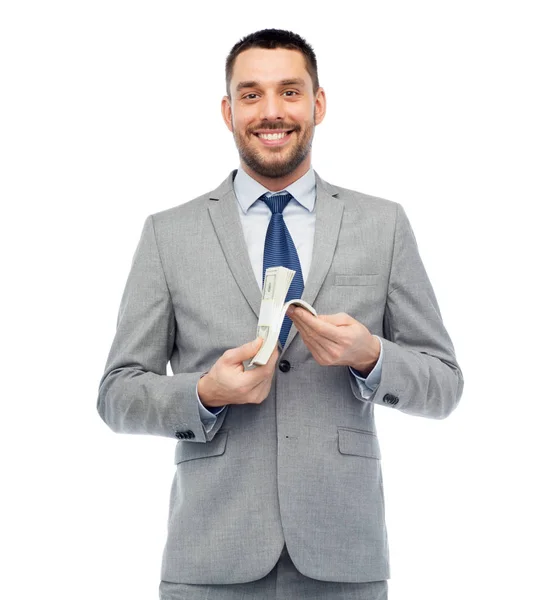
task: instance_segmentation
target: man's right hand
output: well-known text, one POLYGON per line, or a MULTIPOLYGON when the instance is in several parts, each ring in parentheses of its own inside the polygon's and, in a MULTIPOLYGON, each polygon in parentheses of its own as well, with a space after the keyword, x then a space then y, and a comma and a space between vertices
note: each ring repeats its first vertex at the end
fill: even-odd
POLYGON ((263 338, 259 337, 253 341, 236 348, 232 348, 224 352, 207 374, 198 381, 198 395, 203 405, 207 407, 216 407, 231 404, 260 404, 268 395, 270 390, 276 363, 279 355, 278 347, 276 346, 266 365, 258 366, 251 370, 245 370, 243 363, 256 355, 263 343, 263 338))

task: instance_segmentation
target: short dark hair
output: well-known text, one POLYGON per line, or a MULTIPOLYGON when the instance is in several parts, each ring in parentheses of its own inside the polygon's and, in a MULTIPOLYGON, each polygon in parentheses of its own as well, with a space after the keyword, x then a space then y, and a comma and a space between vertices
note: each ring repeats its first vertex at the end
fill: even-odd
POLYGON ((304 57, 306 68, 312 80, 314 96, 319 86, 316 57, 312 47, 301 37, 297 34, 290 31, 278 29, 265 29, 247 35, 234 45, 227 57, 225 66, 226 88, 227 94, 230 98, 230 83, 235 62, 238 55, 245 50, 252 48, 258 48, 273 49, 280 48, 296 50, 301 52, 304 57))

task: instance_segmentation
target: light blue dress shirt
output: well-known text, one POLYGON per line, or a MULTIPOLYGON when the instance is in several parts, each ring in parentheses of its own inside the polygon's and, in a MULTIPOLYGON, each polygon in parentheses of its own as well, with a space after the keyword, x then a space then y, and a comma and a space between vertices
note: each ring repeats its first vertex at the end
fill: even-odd
MULTIPOLYGON (((234 190, 238 201, 237 205, 250 260, 261 292, 262 291, 263 257, 266 232, 271 218, 271 212, 267 204, 258 198, 264 194, 271 196, 286 191, 271 192, 239 167, 234 180, 234 190)), ((315 210, 316 196, 316 186, 314 170, 311 166, 307 173, 285 188, 293 197, 288 203, 283 212, 283 217, 295 245, 303 272, 304 284, 307 280, 311 265, 316 216, 315 210)), ((372 397, 380 383, 382 367, 383 348, 380 337, 381 352, 377 363, 365 379, 358 371, 350 367, 349 369, 356 378, 361 395, 367 399, 372 397)), ((207 409, 203 406, 198 395, 198 385, 197 394, 201 420, 207 433, 211 430, 216 421, 216 417, 226 406, 207 409)))

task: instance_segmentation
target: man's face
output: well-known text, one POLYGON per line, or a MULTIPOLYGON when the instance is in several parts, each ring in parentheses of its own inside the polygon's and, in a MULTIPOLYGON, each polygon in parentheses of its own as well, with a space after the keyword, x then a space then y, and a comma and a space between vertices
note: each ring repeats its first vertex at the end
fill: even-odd
POLYGON ((309 165, 311 148, 315 126, 321 122, 325 113, 325 99, 324 92, 321 87, 314 98, 312 80, 306 69, 303 55, 297 50, 252 48, 237 55, 230 84, 231 98, 225 97, 222 103, 222 112, 228 127, 232 132, 242 162, 259 175, 271 178, 281 178, 291 173, 302 165, 309 165))

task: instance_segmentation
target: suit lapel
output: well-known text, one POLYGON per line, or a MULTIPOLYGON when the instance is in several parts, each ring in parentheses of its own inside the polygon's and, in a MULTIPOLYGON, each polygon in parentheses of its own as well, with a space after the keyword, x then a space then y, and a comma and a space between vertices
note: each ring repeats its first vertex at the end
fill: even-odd
MULTIPOLYGON (((314 241, 310 271, 305 282, 302 299, 313 306, 317 296, 330 268, 333 259, 340 230, 344 206, 344 202, 338 198, 338 190, 320 178, 316 171, 316 200, 315 205, 316 217, 314 241)), ((283 352, 289 347, 298 332, 293 322, 286 341, 283 352)))
POLYGON ((210 194, 210 202, 208 206, 213 225, 229 267, 240 289, 254 312, 258 318, 262 296, 250 260, 238 211, 237 200, 234 192, 233 181, 236 171, 235 169, 220 186, 210 194))
MULTIPOLYGON (((234 191, 233 182, 236 171, 235 169, 218 188, 209 194, 210 200, 208 208, 213 225, 230 269, 238 285, 256 316, 258 318, 261 301, 261 292, 252 268, 238 212, 237 201, 234 191)), ((315 205, 316 217, 314 241, 311 266, 302 296, 303 301, 313 305, 328 272, 332 262, 339 234, 344 207, 344 202, 338 198, 338 190, 320 178, 316 171, 316 200, 315 205)), ((288 348, 297 333, 296 327, 292 324, 283 352, 288 348)))

